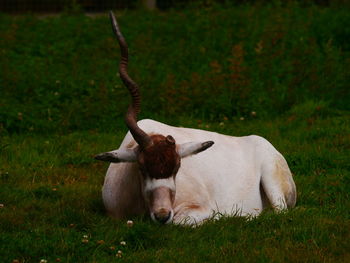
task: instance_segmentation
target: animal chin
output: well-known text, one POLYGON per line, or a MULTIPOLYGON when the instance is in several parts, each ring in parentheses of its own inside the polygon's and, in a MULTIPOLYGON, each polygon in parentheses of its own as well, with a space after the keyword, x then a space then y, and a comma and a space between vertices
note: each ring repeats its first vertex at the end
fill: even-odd
POLYGON ((157 214, 153 212, 150 213, 150 215, 153 221, 157 223, 167 224, 171 223, 174 215, 174 213, 172 209, 171 211, 167 213, 163 213, 157 214))

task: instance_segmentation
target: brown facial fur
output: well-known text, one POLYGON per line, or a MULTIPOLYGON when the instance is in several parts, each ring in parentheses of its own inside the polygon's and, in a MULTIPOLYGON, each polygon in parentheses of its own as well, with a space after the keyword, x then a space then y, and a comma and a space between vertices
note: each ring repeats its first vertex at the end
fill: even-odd
POLYGON ((168 178, 176 173, 179 167, 180 163, 180 158, 176 151, 176 146, 175 141, 169 140, 169 138, 162 135, 152 135, 151 137, 153 144, 145 149, 142 150, 142 162, 139 163, 143 166, 143 170, 147 172, 148 176, 157 179, 168 178))

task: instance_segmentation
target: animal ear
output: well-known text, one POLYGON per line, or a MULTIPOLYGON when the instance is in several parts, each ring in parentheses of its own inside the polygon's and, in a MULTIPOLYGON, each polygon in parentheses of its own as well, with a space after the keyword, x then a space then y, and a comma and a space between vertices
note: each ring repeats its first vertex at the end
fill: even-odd
POLYGON ((199 153, 207 149, 213 145, 215 143, 212 141, 208 141, 204 142, 190 142, 178 145, 178 153, 180 156, 182 158, 195 154, 199 153))
POLYGON ((134 149, 120 149, 116 150, 99 154, 94 157, 97 160, 114 163, 125 162, 135 162, 137 158, 137 157, 136 153, 134 149))

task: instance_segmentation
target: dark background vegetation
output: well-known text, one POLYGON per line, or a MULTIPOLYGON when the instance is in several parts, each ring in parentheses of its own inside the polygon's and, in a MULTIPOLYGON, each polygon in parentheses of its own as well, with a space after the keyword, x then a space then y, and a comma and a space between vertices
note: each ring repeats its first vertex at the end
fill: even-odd
MULTIPOLYGON (((327 111, 349 110, 350 42, 350 10, 341 6, 325 8, 316 6, 301 7, 295 1, 286 6, 278 4, 233 6, 213 4, 206 7, 151 13, 140 11, 123 11, 119 20, 130 47, 130 73, 140 85, 144 100, 142 117, 177 119, 182 116, 211 120, 216 120, 223 117, 228 118, 251 117, 251 112, 255 110, 257 118, 272 118, 285 113, 295 106, 310 101, 320 101, 327 106, 327 111)), ((121 119, 129 102, 127 93, 117 75, 119 48, 113 36, 106 16, 88 17, 82 14, 72 15, 68 11, 59 16, 44 20, 31 15, 12 17, 4 14, 0 15, 0 90, 0 128, 2 132, 44 132, 94 129, 105 130, 115 129, 117 120, 121 119)))
POLYGON ((257 134, 269 140, 286 158, 296 181, 298 199, 296 207, 280 215, 268 210, 255 219, 226 218, 194 228, 155 224, 147 217, 134 217, 134 227, 128 228, 125 220, 114 220, 106 215, 101 198, 101 187, 108 164, 95 161, 92 157, 98 153, 117 148, 126 133, 123 117, 130 98, 118 76, 119 50, 106 13, 86 16, 83 1, 68 2, 61 13, 55 15, 17 10, 15 15, 0 13, 0 262, 116 262, 350 262, 350 135, 349 82, 350 76, 350 8, 346 1, 198 1, 148 13, 137 5, 116 10, 117 17, 130 48, 129 74, 140 84, 143 98, 141 118, 151 118, 173 125, 205 129, 234 136, 257 134), (118 249, 122 251, 122 258, 116 256, 118 249))
MULTIPOLYGON (((144 2, 148 0, 0 0, 0 12, 22 13, 23 12, 60 12, 73 7, 79 6, 83 11, 94 12, 104 11, 111 8, 118 9, 130 8, 134 9, 140 7, 141 2, 144 2)), ((226 3, 235 5, 248 4, 269 4, 279 2, 275 0, 154 0, 156 7, 162 10, 173 8, 185 8, 192 5, 196 5, 209 6, 216 3, 226 3)), ((306 5, 314 4, 322 6, 343 5, 347 3, 347 0, 287 0, 285 1, 279 1, 284 3, 297 2, 302 5, 306 5)))

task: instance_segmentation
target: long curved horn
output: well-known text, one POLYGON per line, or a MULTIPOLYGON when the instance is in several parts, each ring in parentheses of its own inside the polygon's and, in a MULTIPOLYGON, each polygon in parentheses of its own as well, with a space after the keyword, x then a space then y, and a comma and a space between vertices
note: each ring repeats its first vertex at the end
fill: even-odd
POLYGON ((145 133, 142 129, 138 127, 137 122, 137 115, 140 111, 141 99, 138 86, 130 77, 127 72, 128 60, 128 49, 127 44, 119 28, 118 24, 114 15, 111 10, 109 14, 111 21, 113 30, 118 40, 121 52, 121 60, 119 66, 119 73, 122 80, 124 84, 128 89, 132 98, 132 102, 129 106, 126 114, 125 119, 126 124, 135 140, 142 148, 146 148, 152 142, 149 135, 145 133))

